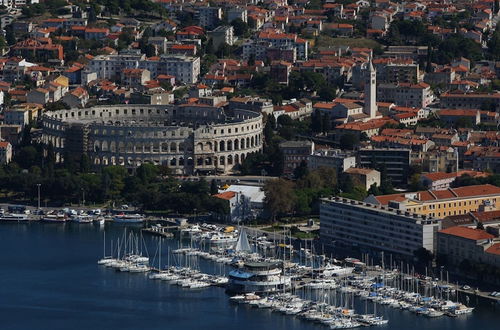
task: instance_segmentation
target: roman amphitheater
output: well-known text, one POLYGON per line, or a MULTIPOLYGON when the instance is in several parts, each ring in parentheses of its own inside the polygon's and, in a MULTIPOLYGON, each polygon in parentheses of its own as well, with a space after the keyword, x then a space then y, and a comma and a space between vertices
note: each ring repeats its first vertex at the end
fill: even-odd
POLYGON ((196 105, 120 105, 96 106, 91 108, 50 111, 44 113, 42 141, 47 145, 52 144, 57 162, 62 161, 67 152, 79 155, 86 153, 95 166, 120 165, 133 168, 145 163, 168 166, 177 174, 228 173, 250 154, 260 152, 262 148, 262 115, 248 110, 240 110, 226 111, 221 108, 196 105))

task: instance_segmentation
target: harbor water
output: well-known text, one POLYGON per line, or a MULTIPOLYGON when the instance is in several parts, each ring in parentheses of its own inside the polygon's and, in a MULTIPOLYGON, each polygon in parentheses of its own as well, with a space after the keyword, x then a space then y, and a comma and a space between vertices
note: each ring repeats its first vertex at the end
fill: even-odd
MULTIPOLYGON (((147 274, 122 273, 97 265, 96 261, 103 256, 103 235, 105 229, 108 255, 111 240, 122 239, 125 225, 107 224, 105 228, 90 224, 0 223, 0 303, 1 329, 73 329, 186 329, 291 330, 328 329, 324 326, 308 322, 295 317, 230 302, 223 288, 213 287, 197 290, 186 289, 160 281, 149 280, 147 274)), ((480 305, 472 314, 451 318, 447 317, 429 318, 384 306, 377 306, 377 313, 390 321, 387 325, 372 328, 416 330, 425 329, 467 329, 500 330, 500 306, 480 305)), ((143 236, 152 266, 157 262, 158 237, 143 236)), ((167 264, 167 248, 178 249, 178 241, 174 239, 162 239, 162 263, 167 264)), ((202 259, 198 264, 202 271, 213 273, 222 272, 221 266, 202 259)), ((356 310, 364 312, 364 302, 356 302, 356 310)), ((469 305, 476 308, 476 301, 472 298, 469 305)))

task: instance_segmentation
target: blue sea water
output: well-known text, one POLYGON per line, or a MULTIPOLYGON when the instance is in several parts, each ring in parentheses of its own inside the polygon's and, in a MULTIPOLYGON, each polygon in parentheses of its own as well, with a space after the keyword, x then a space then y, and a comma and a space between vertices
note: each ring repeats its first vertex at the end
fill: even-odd
MULTIPOLYGON (((0 226, 0 329, 52 329, 88 330, 107 329, 227 329, 250 330, 317 330, 328 328, 270 311, 230 303, 223 289, 213 288, 191 291, 159 281, 149 280, 145 274, 120 273, 98 265, 96 261, 103 255, 103 229, 93 225, 53 224, 2 224, 0 226)), ((459 329, 500 330, 500 308, 486 305, 476 308, 473 314, 452 319, 447 317, 431 319, 382 306, 377 311, 390 320, 389 324, 378 328, 415 330, 426 329, 459 329)), ((105 238, 109 242, 123 236, 124 226, 107 224, 105 238)), ((144 237, 144 241, 151 259, 155 255, 159 238, 144 237)), ((207 272, 216 272, 220 270, 216 264, 200 260, 200 267, 207 272)), ((175 249, 178 245, 177 241, 164 239, 162 259, 165 263, 167 245, 175 249)), ((471 306, 477 303, 472 299, 471 306)), ((364 307, 358 306, 361 313, 364 307)))

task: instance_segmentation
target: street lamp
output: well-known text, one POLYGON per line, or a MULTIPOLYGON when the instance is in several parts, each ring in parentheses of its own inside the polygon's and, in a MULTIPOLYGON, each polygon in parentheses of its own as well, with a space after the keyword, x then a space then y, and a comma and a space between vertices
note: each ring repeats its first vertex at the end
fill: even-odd
POLYGON ((37 184, 38 198, 38 209, 39 211, 41 206, 40 203, 41 199, 40 197, 41 193, 40 195, 40 190, 41 184, 39 183, 37 184))

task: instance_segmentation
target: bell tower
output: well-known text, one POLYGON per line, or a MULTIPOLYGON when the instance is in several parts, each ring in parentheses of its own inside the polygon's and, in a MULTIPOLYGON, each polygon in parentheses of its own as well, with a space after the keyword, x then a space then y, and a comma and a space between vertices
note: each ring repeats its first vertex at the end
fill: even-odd
POLYGON ((377 116, 376 91, 376 70, 375 70, 371 59, 370 58, 365 74, 364 99, 364 107, 363 112, 368 115, 371 120, 377 116))

